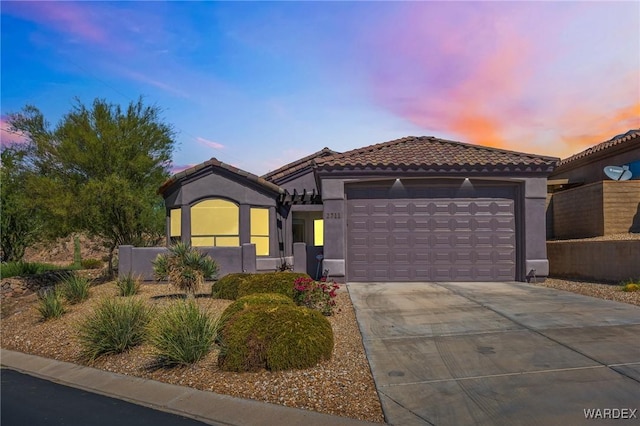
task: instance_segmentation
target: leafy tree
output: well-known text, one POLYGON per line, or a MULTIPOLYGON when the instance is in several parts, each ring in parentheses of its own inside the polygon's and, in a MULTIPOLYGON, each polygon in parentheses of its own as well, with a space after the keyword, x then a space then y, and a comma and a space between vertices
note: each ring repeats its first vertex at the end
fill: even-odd
POLYGON ((1 153, 0 178, 0 239, 1 261, 14 262, 21 261, 27 247, 37 241, 41 226, 41 220, 39 214, 33 207, 30 196, 26 190, 25 172, 23 164, 24 153, 20 149, 10 146, 3 149, 1 153))
POLYGON ((9 115, 11 130, 20 131, 29 138, 24 152, 29 173, 26 184, 35 207, 47 212, 47 229, 53 236, 65 236, 74 231, 85 232, 91 236, 102 238, 109 251, 109 271, 112 271, 114 250, 121 244, 146 245, 156 242, 164 233, 164 210, 161 198, 156 190, 169 175, 168 167, 175 142, 175 133, 172 127, 161 120, 159 107, 145 106, 141 99, 123 108, 97 98, 89 108, 78 101, 53 129, 35 106, 27 106, 19 113, 9 115))

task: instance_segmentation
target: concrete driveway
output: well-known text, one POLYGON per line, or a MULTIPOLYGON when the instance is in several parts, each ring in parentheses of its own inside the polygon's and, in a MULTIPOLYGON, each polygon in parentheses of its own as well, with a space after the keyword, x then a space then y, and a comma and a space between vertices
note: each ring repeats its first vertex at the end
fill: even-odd
POLYGON ((640 424, 640 307, 604 300, 522 283, 349 283, 348 287, 387 422, 396 425, 530 425, 620 424, 620 418, 630 418, 627 423, 640 424), (584 410, 599 410, 590 412, 596 419, 588 421, 584 410))

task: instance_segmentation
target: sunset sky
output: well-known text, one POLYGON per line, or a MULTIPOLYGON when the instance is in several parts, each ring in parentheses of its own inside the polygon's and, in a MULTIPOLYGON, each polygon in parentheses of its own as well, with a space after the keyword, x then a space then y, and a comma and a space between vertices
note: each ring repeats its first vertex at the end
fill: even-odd
MULTIPOLYGON (((259 175, 327 146, 339 152, 406 136, 431 136, 563 158, 633 128, 640 128, 640 2, 482 2, 1 2, 1 127, 7 129, 6 116, 28 104, 36 105, 54 125, 70 109, 75 97, 89 105, 96 96, 121 105, 143 96, 145 101, 163 108, 163 118, 178 130, 178 149, 174 155, 175 170, 215 158, 259 175)), ((3 145, 19 138, 2 130, 3 145)))

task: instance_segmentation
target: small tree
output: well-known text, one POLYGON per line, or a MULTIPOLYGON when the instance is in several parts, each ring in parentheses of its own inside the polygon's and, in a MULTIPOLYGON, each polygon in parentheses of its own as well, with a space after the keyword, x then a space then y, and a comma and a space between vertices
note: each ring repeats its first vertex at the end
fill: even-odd
POLYGON ((34 208, 31 196, 28 192, 25 181, 26 172, 23 164, 24 152, 14 147, 6 147, 1 151, 0 178, 0 247, 1 253, 0 260, 10 262, 21 261, 27 247, 36 242, 42 229, 42 221, 38 211, 34 208))
POLYGON ((109 273, 112 273, 114 251, 120 244, 143 245, 154 244, 164 233, 164 210, 162 200, 156 190, 169 176, 169 164, 174 144, 175 131, 161 120, 159 107, 144 105, 141 100, 129 104, 126 109, 97 98, 89 108, 80 102, 52 128, 35 106, 27 106, 19 113, 9 115, 10 130, 22 133, 28 141, 21 147, 26 171, 25 182, 31 208, 41 213, 46 222, 45 230, 53 237, 64 237, 73 232, 83 232, 102 239, 109 250, 109 273))
POLYGON ((193 298, 196 292, 202 285, 206 279, 212 279, 216 277, 218 271, 218 267, 215 261, 211 257, 184 243, 178 242, 170 247, 168 253, 158 255, 153 262, 154 277, 157 281, 168 280, 169 284, 182 291, 190 298, 193 298))

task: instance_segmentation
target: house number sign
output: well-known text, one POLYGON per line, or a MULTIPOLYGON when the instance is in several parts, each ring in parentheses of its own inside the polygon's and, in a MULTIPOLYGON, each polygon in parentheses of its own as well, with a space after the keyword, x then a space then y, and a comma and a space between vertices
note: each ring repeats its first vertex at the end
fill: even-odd
POLYGON ((325 219, 341 219, 341 213, 337 212, 329 212, 325 213, 325 219))

